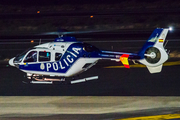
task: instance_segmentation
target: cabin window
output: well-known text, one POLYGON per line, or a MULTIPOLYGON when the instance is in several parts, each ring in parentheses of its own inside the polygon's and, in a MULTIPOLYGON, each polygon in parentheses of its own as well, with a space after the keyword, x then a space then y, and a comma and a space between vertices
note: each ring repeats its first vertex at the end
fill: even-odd
POLYGON ((40 51, 39 54, 39 60, 40 62, 45 61, 50 61, 51 55, 51 53, 49 52, 44 51, 40 51))
POLYGON ((36 62, 37 60, 37 51, 32 51, 29 53, 28 54, 24 60, 24 62, 36 62))
POLYGON ((61 59, 62 53, 55 53, 55 61, 59 61, 61 59))
POLYGON ((83 50, 87 52, 99 51, 99 49, 94 46, 87 43, 83 43, 83 50))

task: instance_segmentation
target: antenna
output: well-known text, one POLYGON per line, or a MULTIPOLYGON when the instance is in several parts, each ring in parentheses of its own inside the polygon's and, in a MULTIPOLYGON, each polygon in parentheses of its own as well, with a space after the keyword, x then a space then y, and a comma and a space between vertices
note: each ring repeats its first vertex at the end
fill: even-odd
POLYGON ((40 38, 39 44, 41 44, 41 40, 40 38))

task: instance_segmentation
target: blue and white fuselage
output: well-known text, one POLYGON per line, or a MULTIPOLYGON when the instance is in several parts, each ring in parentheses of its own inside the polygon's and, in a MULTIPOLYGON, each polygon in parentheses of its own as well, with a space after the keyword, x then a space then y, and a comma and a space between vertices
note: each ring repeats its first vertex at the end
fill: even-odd
POLYGON ((128 60, 136 60, 143 64, 147 66, 147 67, 151 73, 157 73, 161 71, 162 65, 168 58, 168 55, 163 45, 165 39, 169 29, 156 28, 153 32, 142 48, 138 53, 126 53, 122 52, 104 51, 100 50, 92 45, 85 43, 76 41, 75 37, 61 37, 54 40, 54 42, 51 42, 35 46, 35 47, 9 60, 9 64, 12 66, 15 66, 22 71, 30 75, 45 76, 52 76, 65 78, 66 77, 70 77, 78 74, 90 68, 97 63, 98 60, 103 59, 107 59, 119 61, 123 63, 126 68, 129 68, 128 60))
POLYGON ((18 68, 26 73, 44 75, 59 76, 68 77, 80 73, 86 70, 96 63, 97 60, 101 59, 99 55, 100 55, 100 53, 99 49, 95 48, 95 47, 85 43, 74 41, 70 41, 66 42, 60 41, 62 42, 52 42, 39 45, 28 51, 25 55, 21 55, 22 57, 23 58, 18 58, 18 56, 12 60, 14 62, 10 64, 17 64, 18 68), (28 59, 32 59, 33 60, 28 60, 28 59))

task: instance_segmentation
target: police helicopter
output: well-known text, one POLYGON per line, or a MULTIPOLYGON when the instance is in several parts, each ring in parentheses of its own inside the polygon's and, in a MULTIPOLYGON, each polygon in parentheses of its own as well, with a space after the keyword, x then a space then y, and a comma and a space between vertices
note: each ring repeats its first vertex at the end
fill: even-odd
MULTIPOLYGON (((151 35, 144 45, 138 53, 129 53, 121 52, 107 51, 101 50, 90 44, 82 42, 77 41, 75 37, 61 36, 55 39, 54 42, 51 42, 38 45, 24 52, 9 60, 9 65, 13 66, 26 73, 27 73, 27 77, 30 81, 30 83, 40 83, 51 84, 58 81, 59 82, 66 81, 67 78, 75 76, 87 70, 97 63, 99 60, 106 59, 110 60, 121 61, 125 68, 130 68, 129 64, 129 60, 137 61, 142 64, 146 65, 150 73, 156 73, 161 72, 163 63, 168 60, 168 53, 163 46, 169 29, 156 28, 151 35)), ((83 82, 90 80, 98 79, 98 76, 91 77, 80 79, 73 79, 69 81, 71 84, 83 82)))

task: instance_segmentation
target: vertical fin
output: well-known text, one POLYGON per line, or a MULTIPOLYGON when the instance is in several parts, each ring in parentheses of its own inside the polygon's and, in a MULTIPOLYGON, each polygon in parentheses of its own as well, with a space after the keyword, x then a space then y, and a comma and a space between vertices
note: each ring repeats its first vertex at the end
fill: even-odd
POLYGON ((161 72, 162 68, 162 63, 161 65, 154 67, 147 66, 148 69, 150 73, 157 73, 161 72))
POLYGON ((129 55, 127 54, 123 54, 120 58, 120 60, 125 67, 126 68, 130 68, 129 65, 128 59, 129 55))
POLYGON ((147 67, 151 74, 152 73, 156 73, 161 72, 163 63, 168 60, 168 55, 163 45, 164 43, 169 29, 168 29, 159 28, 155 29, 151 35, 142 48, 139 52, 138 55, 140 56, 140 60, 137 60, 141 63, 147 66, 147 67))
POLYGON ((163 29, 162 33, 160 34, 159 38, 156 39, 158 39, 155 44, 154 46, 162 48, 164 48, 163 45, 167 35, 168 31, 168 29, 163 29))
POLYGON ((144 58, 144 54, 146 50, 150 47, 153 47, 156 43, 163 30, 162 28, 156 28, 146 42, 143 46, 141 50, 140 50, 138 54, 141 58, 142 60, 144 58))

